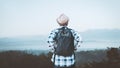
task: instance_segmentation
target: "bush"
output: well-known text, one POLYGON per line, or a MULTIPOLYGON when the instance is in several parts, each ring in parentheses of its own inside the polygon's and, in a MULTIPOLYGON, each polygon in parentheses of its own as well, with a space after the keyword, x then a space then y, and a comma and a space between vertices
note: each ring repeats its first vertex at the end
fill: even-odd
MULTIPOLYGON (((0 68, 53 68, 53 65, 51 61, 52 53, 46 53, 48 54, 43 53, 39 55, 36 55, 28 53, 24 51, 7 51, 3 52, 0 52, 0 68)), ((116 51, 110 51, 114 49, 109 49, 107 50, 102 50, 86 51, 76 52, 76 68, 120 68, 120 59, 118 57, 120 57, 119 54, 120 56, 120 50, 116 51), (110 54, 114 52, 119 52, 117 53, 114 53, 115 57, 114 55, 113 57, 113 53, 112 55, 110 54), (115 59, 116 60, 117 59, 117 63, 116 61, 114 62, 113 60, 115 59), (116 58, 116 54, 117 54, 117 58, 116 59, 115 56, 116 58), (111 60, 111 56, 112 58, 112 62, 111 60)))
POLYGON ((50 60, 50 56, 49 58, 50 54, 47 55, 43 54, 37 56, 37 55, 28 54, 24 52, 20 51, 9 51, 5 52, 1 52, 0 55, 0 68, 53 68, 52 62, 50 60))

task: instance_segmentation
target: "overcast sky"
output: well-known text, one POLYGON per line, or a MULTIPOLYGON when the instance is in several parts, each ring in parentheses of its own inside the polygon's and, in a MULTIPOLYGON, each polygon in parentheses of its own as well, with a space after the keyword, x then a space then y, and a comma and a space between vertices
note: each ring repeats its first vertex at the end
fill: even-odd
POLYGON ((58 26, 58 24, 56 22, 56 18, 62 13, 66 14, 70 19, 69 26, 70 27, 80 32, 85 31, 91 29, 120 29, 120 0, 0 0, 0 37, 9 37, 13 36, 30 35, 46 35, 53 29, 57 28, 58 26))

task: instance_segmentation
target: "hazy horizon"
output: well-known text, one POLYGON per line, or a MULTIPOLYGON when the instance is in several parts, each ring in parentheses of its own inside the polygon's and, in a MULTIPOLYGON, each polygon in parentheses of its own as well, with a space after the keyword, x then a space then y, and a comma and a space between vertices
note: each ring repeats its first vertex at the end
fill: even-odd
MULTIPOLYGON (((50 48, 48 43, 47 45, 47 39, 46 41, 44 37, 44 39, 42 38, 38 38, 40 37, 36 38, 24 38, 26 39, 22 38, 24 39, 20 38, 12 38, 0 39, 0 51, 13 50, 49 50, 52 48, 50 48)), ((116 48, 120 47, 120 41, 119 43, 120 40, 115 41, 117 40, 87 40, 89 41, 83 40, 84 42, 80 45, 82 46, 78 47, 78 51, 81 50, 94 50, 99 49, 97 50, 102 49, 107 49, 107 47, 111 48, 109 47, 115 47, 116 48)))
MULTIPOLYGON (((83 43, 82 43, 80 48, 77 49, 79 50, 87 50, 102 49, 107 49, 107 47, 118 47, 116 48, 120 47, 120 30, 91 30, 81 33, 83 43)), ((46 35, 38 35, 28 36, 29 35, 25 36, 15 37, 0 38, 0 51, 7 50, 48 50, 50 49, 48 45, 50 45, 47 42, 48 36, 46 35)))

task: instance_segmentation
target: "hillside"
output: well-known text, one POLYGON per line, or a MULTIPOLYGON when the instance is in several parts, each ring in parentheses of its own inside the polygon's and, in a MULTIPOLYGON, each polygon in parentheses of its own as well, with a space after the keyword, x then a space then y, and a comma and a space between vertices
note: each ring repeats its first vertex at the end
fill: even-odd
MULTIPOLYGON (((0 68, 53 68, 52 62, 50 61, 52 54, 53 53, 48 53, 46 54, 42 53, 39 55, 35 55, 28 53, 27 53, 24 51, 4 51, 6 52, 2 51, 4 52, 0 52, 0 68)), ((76 52, 76 68, 114 68, 112 67, 116 68, 120 68, 120 66, 118 62, 116 64, 116 61, 111 63, 109 60, 112 60, 106 55, 108 55, 107 52, 109 50, 96 50, 94 51, 86 51, 76 52)), ((113 58, 117 55, 116 54, 114 55, 111 54, 113 58)), ((116 60, 120 62, 120 59, 118 59, 116 60)), ((119 54, 120 56, 120 52, 119 50, 119 54)), ((114 53, 113 50, 112 52, 114 53)))
MULTIPOLYGON (((120 40, 120 30, 118 29, 95 29, 93 30, 88 30, 80 33, 84 40, 120 40)), ((38 41, 43 40, 45 40, 43 41, 47 40, 47 37, 49 36, 43 35, 33 35, 29 36, 25 36, 15 37, 11 38, 13 37, 8 37, 0 38, 0 42, 5 41, 13 41, 11 40, 20 41, 35 41, 40 40, 38 41)))
POLYGON ((82 36, 84 40, 120 40, 120 30, 116 29, 110 29, 112 30, 108 29, 97 29, 95 30, 88 30, 84 32, 81 32, 81 36, 82 36))

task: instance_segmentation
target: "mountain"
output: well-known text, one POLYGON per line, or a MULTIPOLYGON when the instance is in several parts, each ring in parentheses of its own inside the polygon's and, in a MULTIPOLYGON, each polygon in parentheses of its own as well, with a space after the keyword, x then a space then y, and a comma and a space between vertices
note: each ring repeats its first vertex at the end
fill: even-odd
MULTIPOLYGON (((84 42, 83 45, 84 45, 83 48, 84 50, 87 46, 87 50, 90 46, 90 48, 98 48, 102 47, 101 48, 109 46, 119 46, 120 38, 120 30, 115 29, 113 30, 101 29, 97 30, 99 29, 95 30, 88 30, 84 32, 82 32, 80 33, 82 37, 84 42), (105 42, 108 41, 106 45, 106 43, 103 42, 105 42), (99 42, 101 43, 96 43, 99 42), (97 46, 100 45, 99 47, 97 46), (101 42, 102 40, 102 44, 101 42)), ((38 50, 42 50, 49 49, 47 42, 47 38, 48 36, 46 35, 42 36, 44 35, 37 35, 33 36, 26 36, 16 37, 0 38, 0 50, 28 50, 26 49, 30 50, 28 49, 38 50)))
MULTIPOLYGON (((88 30, 80 33, 84 41, 85 39, 85 41, 90 40, 92 41, 95 40, 93 41, 98 40, 120 40, 120 30, 118 29, 95 29, 97 30, 93 29, 95 30, 88 30)), ((24 36, 11 38, 7 37, 9 38, 0 38, 0 42, 5 42, 3 41, 11 42, 16 41, 20 42, 27 41, 32 42, 43 41, 41 42, 47 41, 47 37, 49 36, 46 35, 37 35, 33 36, 24 36)))
POLYGON ((95 30, 88 30, 84 32, 81 32, 81 35, 84 40, 95 40, 93 41, 98 40, 120 40, 120 30, 118 29, 110 29, 112 30, 108 29, 97 29, 95 30))

